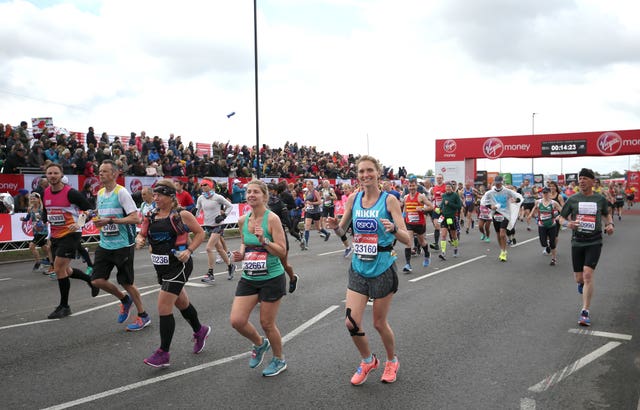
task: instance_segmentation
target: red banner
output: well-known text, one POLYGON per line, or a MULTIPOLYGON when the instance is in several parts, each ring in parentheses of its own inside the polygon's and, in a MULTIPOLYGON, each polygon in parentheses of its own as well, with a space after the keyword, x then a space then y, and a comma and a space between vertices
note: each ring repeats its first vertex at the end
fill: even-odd
POLYGON ((514 157, 527 158, 550 157, 601 156, 626 155, 640 154, 640 130, 623 130, 618 131, 528 135, 459 139, 448 139, 436 140, 436 161, 460 161, 471 158, 487 158, 492 159, 514 157))

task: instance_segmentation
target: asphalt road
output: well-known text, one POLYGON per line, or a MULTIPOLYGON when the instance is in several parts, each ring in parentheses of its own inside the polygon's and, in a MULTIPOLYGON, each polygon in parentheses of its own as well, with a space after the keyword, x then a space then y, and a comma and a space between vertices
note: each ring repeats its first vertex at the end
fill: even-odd
MULTIPOLYGON (((178 312, 169 369, 151 369, 141 361, 160 345, 156 303, 158 287, 147 250, 136 252, 136 281, 153 324, 141 332, 127 333, 116 321, 118 305, 110 294, 91 299, 87 285, 73 279, 70 300, 73 315, 58 321, 45 319, 58 302, 57 282, 31 270, 32 263, 4 264, 0 271, 0 385, 2 408, 124 408, 147 409, 170 408, 248 408, 539 409, 639 409, 640 376, 640 267, 639 248, 640 216, 632 215, 618 222, 615 235, 607 238, 596 274, 596 290, 591 308, 593 325, 585 332, 576 325, 581 302, 571 272, 568 231, 560 233, 559 266, 551 267, 534 234, 517 225, 519 244, 510 250, 508 263, 499 263, 495 238, 489 245, 479 241, 477 230, 462 236, 460 257, 443 262, 435 259, 429 268, 422 268, 420 258, 413 258, 413 274, 400 274, 400 287, 388 316, 397 339, 397 353, 401 363, 396 384, 380 384, 381 369, 376 370, 362 386, 354 387, 348 382, 360 359, 344 325, 344 301, 348 261, 342 257, 342 244, 333 236, 326 243, 313 232, 309 251, 303 252, 293 243, 290 259, 301 280, 298 290, 283 301, 277 323, 286 341, 284 350, 289 369, 277 377, 263 378, 260 369, 248 369, 250 343, 232 329, 227 320, 237 280, 227 281, 221 264, 215 285, 202 285, 199 280, 206 269, 204 246, 199 249, 188 293, 203 322, 214 327, 203 353, 192 355, 191 330, 178 312)), ((367 307, 364 328, 378 357, 384 358, 383 347, 371 323, 371 307, 367 307)), ((238 247, 238 239, 230 239, 230 248, 238 247)), ((399 271, 404 263, 403 256, 397 261, 399 271)), ((259 325, 256 313, 251 320, 259 325)))

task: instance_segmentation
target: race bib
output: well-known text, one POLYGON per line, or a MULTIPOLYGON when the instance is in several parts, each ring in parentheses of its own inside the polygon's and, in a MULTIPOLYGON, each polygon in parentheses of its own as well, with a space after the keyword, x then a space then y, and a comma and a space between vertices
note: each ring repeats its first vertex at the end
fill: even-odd
POLYGON ((169 255, 163 255, 151 254, 151 260, 153 265, 169 265, 169 255))
POLYGON ((267 252, 251 251, 245 253, 245 257, 242 263, 242 268, 248 275, 252 276, 267 275, 267 252))
POLYGON ((495 221, 500 222, 504 221, 504 216, 498 213, 496 213, 493 218, 495 221))
POLYGON ((584 215, 578 214, 576 220, 579 224, 578 229, 579 232, 594 233, 596 224, 596 219, 595 215, 584 215))
POLYGON ((55 213, 49 213, 48 215, 48 219, 49 223, 53 226, 64 226, 65 224, 65 220, 64 216, 62 212, 57 212, 55 213))
POLYGON ((597 211, 597 203, 593 202, 580 202, 578 208, 578 213, 584 215, 596 215, 597 211))
POLYGON ((115 224, 108 224, 102 227, 102 233, 106 236, 115 236, 119 235, 119 227, 115 224))
POLYGON ((540 215, 540 220, 548 220, 552 218, 552 214, 548 212, 541 212, 540 215))
POLYGON ((407 215, 407 221, 410 223, 419 223, 420 219, 420 215, 416 212, 408 212, 407 215))
POLYGON ((372 260, 376 258, 378 253, 378 234, 354 234, 353 241, 354 252, 360 260, 372 260))
POLYGON ((472 202, 473 200, 473 199, 472 195, 467 194, 466 196, 465 194, 465 201, 468 202, 472 202))

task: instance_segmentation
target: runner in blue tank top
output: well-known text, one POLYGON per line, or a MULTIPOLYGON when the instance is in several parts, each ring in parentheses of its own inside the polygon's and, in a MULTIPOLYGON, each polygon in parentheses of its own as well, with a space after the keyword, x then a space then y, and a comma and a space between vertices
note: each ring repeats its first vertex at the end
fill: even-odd
POLYGON ((387 317, 393 296, 399 286, 395 262, 396 256, 393 250, 393 242, 396 238, 407 247, 411 247, 411 237, 406 229, 399 202, 395 197, 380 190, 379 181, 381 174, 381 166, 375 158, 365 155, 360 158, 357 163, 358 178, 361 188, 360 192, 350 195, 345 206, 345 212, 340 222, 335 218, 327 218, 328 227, 335 230, 336 236, 341 237, 352 221, 354 236, 353 242, 354 250, 350 267, 346 300, 346 318, 345 323, 362 358, 360 365, 351 379, 352 385, 361 385, 366 381, 368 374, 378 366, 379 362, 376 356, 371 352, 367 338, 362 328, 362 319, 367 302, 370 297, 374 299, 373 306, 374 321, 386 350, 387 360, 381 381, 387 383, 395 382, 399 364, 395 351, 395 338, 392 330, 387 321, 387 317))

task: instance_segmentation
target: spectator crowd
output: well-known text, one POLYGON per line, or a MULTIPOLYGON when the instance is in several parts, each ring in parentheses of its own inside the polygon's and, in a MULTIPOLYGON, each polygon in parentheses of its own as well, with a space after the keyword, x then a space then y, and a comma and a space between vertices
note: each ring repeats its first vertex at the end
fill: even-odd
MULTIPOLYGON (((99 164, 107 158, 115 161, 123 175, 140 176, 176 176, 248 178, 258 174, 257 170, 259 165, 261 176, 283 178, 351 179, 356 177, 355 163, 358 157, 353 154, 342 154, 337 151, 330 153, 317 150, 315 146, 307 146, 286 142, 284 147, 272 148, 263 143, 258 152, 254 146, 236 145, 216 141, 212 143, 210 152, 200 155, 192 142, 184 143, 181 137, 171 134, 166 142, 159 136, 149 137, 144 130, 138 135, 132 131, 129 138, 111 137, 105 132, 97 137, 92 126, 81 139, 77 133, 52 133, 45 129, 40 134, 32 135, 25 120, 15 128, 8 124, 0 124, 0 159, 4 174, 31 173, 40 173, 49 162, 61 164, 65 174, 84 175, 88 177, 96 175, 99 164)), ((406 177, 406 170, 401 166, 395 174, 393 169, 385 167, 384 174, 389 179, 406 177)))

